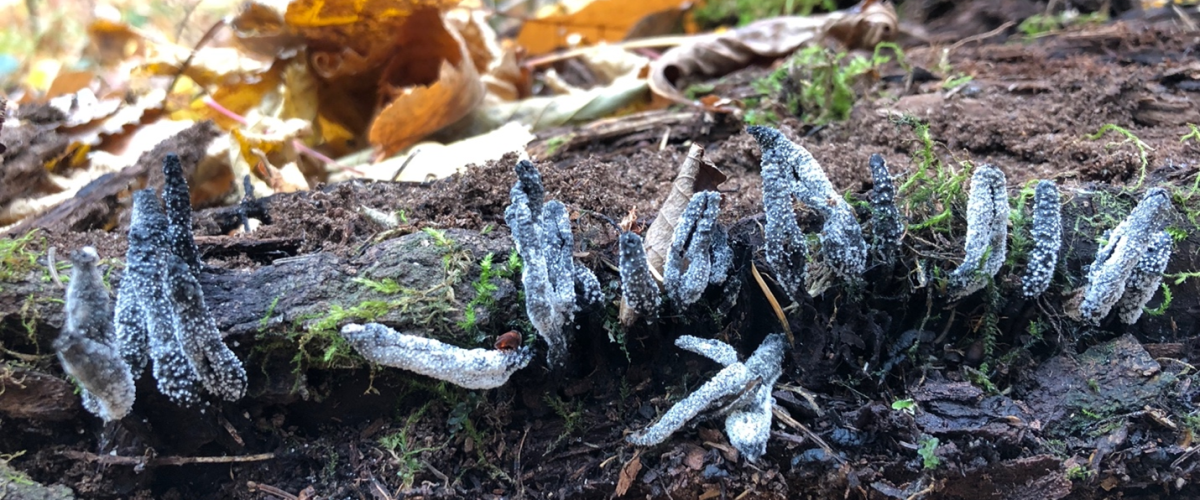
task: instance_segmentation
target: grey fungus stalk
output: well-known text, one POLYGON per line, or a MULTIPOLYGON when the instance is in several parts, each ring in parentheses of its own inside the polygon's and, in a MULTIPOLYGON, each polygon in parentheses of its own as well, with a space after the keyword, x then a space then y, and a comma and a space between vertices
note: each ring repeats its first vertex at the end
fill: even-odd
POLYGON ((682 308, 697 302, 709 284, 724 283, 732 263, 732 253, 723 230, 716 221, 720 206, 720 193, 704 191, 693 195, 675 227, 673 240, 664 265, 664 284, 668 297, 682 308))
MULTIPOLYGON (((760 145, 764 175, 764 204, 768 204, 766 192, 782 187, 791 189, 791 196, 823 216, 824 222, 819 238, 821 244, 820 251, 823 267, 827 267, 844 281, 858 281, 865 271, 867 248, 860 226, 851 207, 835 189, 820 166, 806 149, 790 141, 780 131, 767 127, 751 126, 746 129, 760 145), (767 169, 777 165, 783 172, 770 174, 776 179, 767 180, 767 169), (791 182, 783 183, 777 181, 779 175, 788 177, 791 182)), ((768 212, 780 212, 778 198, 767 207, 768 212)), ((810 285, 810 289, 820 291, 824 289, 823 284, 815 287, 810 285)), ((813 281, 810 270, 809 281, 813 281)), ((769 196, 778 197, 776 192, 769 196)))
POLYGON ((870 203, 872 215, 872 247, 877 257, 883 262, 892 263, 898 255, 901 247, 901 243, 905 230, 904 220, 896 205, 896 191, 893 179, 889 172, 884 158, 879 154, 872 154, 868 161, 873 180, 873 186, 870 198, 870 203))
POLYGON ((1007 226, 1010 211, 1005 176, 1000 170, 989 165, 981 165, 972 176, 967 209, 966 255, 961 265, 949 275, 949 295, 953 298, 962 298, 983 288, 998 272, 1005 261, 1007 245, 1007 226))
POLYGON ((661 291, 649 268, 641 237, 634 232, 624 232, 619 239, 619 271, 621 284, 622 296, 627 306, 631 308, 636 315, 644 319, 648 324, 657 320, 661 305, 661 291))
POLYGON ((1161 282, 1163 273, 1169 263, 1172 245, 1171 235, 1165 231, 1160 231, 1153 236, 1141 258, 1127 281, 1125 292, 1117 304, 1118 317, 1122 323, 1133 325, 1141 316, 1145 306, 1153 297, 1161 282))
POLYGON ((76 380, 82 389, 83 407, 107 422, 119 420, 129 413, 135 400, 135 386, 129 367, 120 352, 120 343, 115 334, 112 323, 112 304, 97 265, 99 258, 94 247, 85 247, 71 254, 73 269, 67 292, 65 309, 66 317, 62 332, 53 345, 65 372, 76 380))
POLYGON ((204 301, 202 290, 197 280, 200 264, 191 230, 190 196, 177 157, 169 154, 164 162, 166 211, 151 188, 134 193, 125 272, 122 278, 115 311, 116 336, 120 341, 120 350, 132 370, 132 378, 139 378, 149 359, 160 392, 176 403, 186 405, 199 404, 201 388, 224 399, 235 400, 243 396, 247 385, 246 373, 240 361, 224 343, 204 301))
POLYGON ((179 256, 171 255, 164 269, 165 282, 175 308, 172 327, 197 379, 211 393, 230 401, 238 400, 245 394, 247 383, 246 372, 239 359, 222 341, 221 335, 206 306, 202 289, 199 283, 191 273, 188 265, 179 256))
POLYGON ((727 405, 726 431, 731 443, 752 462, 763 456, 770 435, 771 409, 773 402, 771 391, 782 371, 781 364, 788 343, 782 333, 767 336, 746 362, 738 362, 736 353, 731 346, 716 340, 699 338, 685 335, 676 340, 676 346, 707 357, 725 365, 714 377, 672 407, 655 424, 626 438, 629 443, 642 446, 651 446, 662 442, 692 419, 709 409, 715 409, 732 399, 732 403, 727 405))
POLYGON ((343 327, 341 333, 359 353, 369 360, 387 366, 399 368, 455 384, 468 389, 491 389, 505 384, 513 373, 527 366, 533 356, 532 349, 526 345, 510 351, 482 349, 464 349, 432 339, 400 333, 381 324, 369 323, 365 325, 350 324, 343 327))
MULTIPOLYGON (((1089 268, 1088 281, 1078 312, 1080 319, 1097 326, 1125 294, 1131 277, 1159 233, 1163 231, 1173 211, 1168 193, 1162 187, 1149 190, 1127 218, 1108 234, 1106 243, 1098 249, 1095 261, 1089 268)), ((1169 246, 1165 246, 1168 255, 1162 259, 1164 263, 1169 259, 1169 246)))
POLYGON ((200 269, 199 253, 195 244, 192 232, 192 212, 190 192, 179 157, 175 153, 170 153, 165 156, 163 163, 164 182, 162 196, 165 207, 168 224, 168 239, 172 253, 180 257, 189 267, 194 275, 198 274, 200 269))
POLYGON ((795 191, 793 179, 785 173, 782 165, 764 163, 762 168, 763 196, 766 218, 765 235, 765 258, 774 270, 777 281, 793 301, 800 301, 804 293, 804 273, 808 254, 804 234, 798 225, 792 203, 791 193, 795 191))
POLYGON ((516 248, 523 261, 522 282, 525 289, 527 315, 541 337, 548 343, 548 361, 553 366, 561 365, 566 359, 570 341, 567 326, 573 320, 577 305, 576 284, 582 293, 579 297, 585 304, 602 301, 603 295, 598 281, 590 271, 574 262, 571 226, 565 205, 558 201, 544 202, 544 190, 539 173, 533 163, 523 160, 516 165, 517 182, 510 191, 510 204, 505 211, 505 221, 510 228, 516 248))
POLYGON ((1048 289, 1053 277, 1062 243, 1061 206, 1059 189, 1052 181, 1042 180, 1035 187, 1030 228, 1030 235, 1033 245, 1028 254, 1028 260, 1022 280, 1022 292, 1025 297, 1032 298, 1039 296, 1048 289))

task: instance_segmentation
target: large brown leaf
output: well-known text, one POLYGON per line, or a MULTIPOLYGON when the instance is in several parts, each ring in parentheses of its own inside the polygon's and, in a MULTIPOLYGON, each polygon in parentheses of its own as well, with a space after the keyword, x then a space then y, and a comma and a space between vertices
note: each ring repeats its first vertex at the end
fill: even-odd
POLYGON ((707 108, 713 111, 733 111, 732 107, 698 102, 687 98, 677 86, 683 80, 699 78, 716 78, 757 63, 782 58, 806 44, 826 38, 836 40, 848 48, 872 47, 881 41, 890 40, 897 32, 896 14, 890 3, 866 2, 857 7, 823 15, 800 17, 780 17, 759 21, 738 29, 718 34, 710 34, 693 37, 690 42, 670 49, 651 65, 650 80, 651 89, 657 94, 675 102, 707 108))

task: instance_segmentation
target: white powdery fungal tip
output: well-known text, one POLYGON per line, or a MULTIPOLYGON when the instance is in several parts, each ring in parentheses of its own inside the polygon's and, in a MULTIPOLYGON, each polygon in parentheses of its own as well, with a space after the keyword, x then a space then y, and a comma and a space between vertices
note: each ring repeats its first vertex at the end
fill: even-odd
POLYGON ((790 176, 786 175, 781 165, 764 163, 762 168, 763 190, 763 198, 766 216, 765 239, 765 256, 768 263, 772 266, 778 283, 783 287, 786 294, 794 301, 799 301, 804 295, 804 274, 807 258, 807 249, 804 236, 796 221, 796 216, 792 206, 792 194, 795 190, 793 181, 790 176))
POLYGON ((131 369, 135 380, 139 378, 147 365, 147 352, 149 344, 146 311, 151 304, 142 297, 162 295, 158 274, 161 263, 160 252, 164 252, 167 244, 167 221, 161 205, 153 189, 143 189, 134 193, 131 222, 128 237, 125 269, 120 282, 115 311, 116 336, 120 342, 120 350, 131 369))
POLYGON ((1127 218, 1110 232, 1106 244, 1098 249, 1096 259, 1089 269, 1087 287, 1078 311, 1081 319, 1095 325, 1108 315, 1112 308, 1125 294, 1128 287, 1128 281, 1155 237, 1165 228, 1173 211, 1168 193, 1162 187, 1149 190, 1127 218))
POLYGON ((1126 288, 1125 292, 1117 304, 1118 316, 1122 323, 1133 325, 1141 316, 1145 306, 1153 297, 1161 282, 1163 273, 1169 263, 1172 244, 1171 236, 1165 231, 1159 231, 1152 238, 1137 265, 1134 269, 1126 283, 1126 288))
POLYGON ((1007 246, 1007 225, 1010 211, 1005 176, 1000 170, 989 165, 981 165, 972 176, 967 211, 966 255, 962 264, 949 275, 949 295, 954 298, 962 298, 984 288, 992 277, 996 275, 1005 261, 1007 246))
POLYGON ((1033 245, 1028 254, 1028 260, 1022 282, 1022 294, 1028 298, 1034 298, 1045 292, 1051 283, 1057 262, 1062 240, 1060 192, 1052 181, 1042 180, 1037 185, 1034 193, 1030 234, 1033 245))
POLYGON ((728 366, 738 362, 738 353, 733 347, 717 339, 708 339, 687 335, 683 335, 675 341, 677 347, 690 351, 708 358, 724 366, 728 366))
POLYGON ((135 400, 135 385, 129 366, 122 356, 112 323, 112 304, 97 265, 99 258, 94 248, 86 247, 73 253, 71 257, 73 268, 65 305, 66 319, 63 330, 53 345, 65 372, 76 380, 82 388, 83 407, 107 422, 119 420, 128 414, 135 400))
POLYGON ((664 266, 664 284, 668 297, 682 308, 696 302, 710 284, 718 284, 724 281, 732 264, 732 251, 728 245, 727 238, 716 222, 720 207, 720 194, 712 191, 703 191, 693 195, 680 217, 674 231, 673 238, 664 266))
POLYGON ((216 325, 206 306, 201 287, 185 262, 177 256, 171 255, 164 271, 164 281, 175 308, 173 316, 173 329, 196 377, 209 392, 230 401, 239 399, 246 393, 247 377, 243 365, 233 352, 224 344, 216 325))
POLYGON ((714 339, 704 339, 684 335, 675 341, 678 347, 706 356, 724 365, 723 369, 694 392, 668 410, 655 424, 628 437, 627 441, 632 444, 646 446, 660 443, 706 409, 716 407, 721 399, 737 396, 750 385, 754 385, 750 393, 737 397, 734 407, 726 419, 726 431, 732 445, 750 461, 755 461, 765 453, 770 433, 773 399, 770 395, 774 385, 782 372, 781 364, 787 344, 783 334, 769 334, 745 363, 737 362, 737 353, 731 346, 714 339))
POLYGON ((604 294, 600 282, 594 273, 588 268, 582 265, 575 264, 574 269, 574 275, 575 295, 582 304, 589 305, 594 305, 602 303, 604 299, 604 294))
POLYGON ((400 333, 379 323, 369 323, 365 325, 349 324, 341 328, 341 333, 359 353, 369 360, 382 365, 403 369, 458 385, 468 389, 491 389, 505 384, 513 373, 527 366, 533 357, 531 349, 527 346, 510 351, 482 349, 464 349, 432 339, 400 333))
MULTIPOLYGON (((746 129, 758 142, 762 151, 762 166, 764 174, 764 204, 768 205, 768 192, 779 187, 781 183, 774 181, 768 183, 767 176, 768 167, 779 166, 782 172, 771 174, 787 176, 791 182, 785 184, 794 198, 820 213, 825 219, 820 237, 821 245, 820 254, 825 263, 843 280, 852 281, 858 280, 866 270, 867 244, 850 205, 835 191, 832 184, 820 166, 806 149, 790 141, 779 131, 768 127, 752 126, 746 129)), ((779 211, 781 207, 768 207, 767 211, 779 211)), ((776 200, 773 205, 781 205, 776 200)))
POLYGON ((618 267, 621 281, 622 296, 626 304, 639 316, 645 319, 646 323, 651 323, 657 319, 661 305, 661 291, 649 268, 644 249, 642 237, 632 232, 624 232, 619 239, 619 263, 618 267))
POLYGON ((193 274, 199 273, 200 267, 199 253, 194 241, 192 230, 192 211, 190 193, 179 157, 173 153, 169 153, 164 157, 163 164, 164 182, 162 194, 168 223, 168 241, 171 251, 185 261, 193 274))
POLYGON ((884 158, 879 154, 874 154, 868 159, 873 181, 873 185, 870 201, 872 216, 872 246, 877 256, 884 262, 892 262, 899 252, 901 243, 905 230, 903 219, 895 203, 896 192, 893 178, 889 172, 884 158))

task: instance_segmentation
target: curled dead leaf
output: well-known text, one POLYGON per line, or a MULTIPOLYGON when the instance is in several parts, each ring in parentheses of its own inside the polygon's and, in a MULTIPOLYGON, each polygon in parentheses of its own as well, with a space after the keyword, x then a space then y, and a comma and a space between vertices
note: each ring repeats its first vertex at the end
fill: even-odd
POLYGON ((801 17, 780 17, 762 20, 738 29, 716 34, 710 34, 693 37, 690 42, 670 49, 652 63, 650 73, 650 86, 654 93, 675 102, 704 108, 711 111, 724 112, 734 111, 733 101, 724 100, 703 102, 689 99, 680 91, 679 84, 688 78, 715 78, 759 62, 781 58, 793 52, 802 46, 826 38, 836 40, 848 48, 874 47, 879 42, 892 39, 898 31, 895 11, 890 3, 868 1, 854 8, 821 15, 801 17))
POLYGON ((694 193, 707 190, 714 190, 727 178, 712 163, 703 158, 704 149, 700 146, 693 143, 672 185, 671 190, 654 220, 646 232, 643 245, 650 268, 660 275, 673 238, 674 231, 680 217, 694 193))

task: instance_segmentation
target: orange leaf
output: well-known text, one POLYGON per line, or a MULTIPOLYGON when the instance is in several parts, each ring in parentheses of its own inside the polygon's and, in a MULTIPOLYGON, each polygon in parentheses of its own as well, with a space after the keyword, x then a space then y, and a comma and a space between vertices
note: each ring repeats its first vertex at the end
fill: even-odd
POLYGON ((527 20, 516 40, 534 56, 567 46, 568 37, 578 36, 583 45, 592 45, 602 41, 618 41, 624 39, 643 18, 670 10, 681 10, 691 0, 567 0, 544 8, 539 11, 536 19, 527 20))

